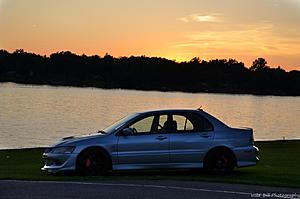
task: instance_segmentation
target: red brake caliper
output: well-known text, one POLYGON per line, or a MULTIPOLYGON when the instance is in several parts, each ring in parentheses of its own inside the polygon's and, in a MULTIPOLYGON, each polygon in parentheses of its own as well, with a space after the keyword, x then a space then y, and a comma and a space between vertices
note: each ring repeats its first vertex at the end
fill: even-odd
POLYGON ((91 160, 90 159, 86 159, 86 167, 89 168, 91 164, 91 160))

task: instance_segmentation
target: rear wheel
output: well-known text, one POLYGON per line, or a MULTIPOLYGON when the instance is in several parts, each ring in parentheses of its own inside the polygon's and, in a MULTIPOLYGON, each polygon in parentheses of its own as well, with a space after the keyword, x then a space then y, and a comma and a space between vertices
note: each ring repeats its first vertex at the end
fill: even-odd
POLYGON ((206 159, 204 163, 204 167, 209 173, 218 174, 228 174, 232 172, 235 166, 235 161, 234 156, 230 153, 227 151, 220 150, 212 152, 211 152, 206 159))
POLYGON ((77 167, 77 171, 82 175, 96 176, 97 175, 103 175, 107 173, 109 169, 109 164, 107 158, 102 154, 100 150, 92 149, 93 150, 88 150, 83 152, 78 158, 77 167))

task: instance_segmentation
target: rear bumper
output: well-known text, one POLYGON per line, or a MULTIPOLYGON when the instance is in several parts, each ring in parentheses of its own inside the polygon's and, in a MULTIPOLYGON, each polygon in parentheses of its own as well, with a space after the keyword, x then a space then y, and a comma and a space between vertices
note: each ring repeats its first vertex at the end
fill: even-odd
POLYGON ((251 166, 255 166, 259 160, 258 155, 259 151, 258 147, 254 146, 248 146, 246 147, 239 147, 234 149, 234 152, 236 156, 237 162, 237 167, 244 167, 251 166))

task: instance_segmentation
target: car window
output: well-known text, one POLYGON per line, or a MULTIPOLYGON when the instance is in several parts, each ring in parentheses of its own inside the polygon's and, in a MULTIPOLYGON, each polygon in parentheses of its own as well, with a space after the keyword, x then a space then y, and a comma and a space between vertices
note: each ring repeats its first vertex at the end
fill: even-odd
POLYGON ((153 124, 154 116, 151 116, 144 118, 136 122, 129 126, 129 128, 133 129, 134 134, 149 133, 151 132, 152 124, 153 124))
POLYGON ((206 131, 211 131, 213 130, 213 126, 212 125, 207 119, 200 115, 196 114, 188 114, 187 117, 192 122, 194 127, 193 131, 201 132, 206 131))
POLYGON ((159 131, 163 130, 163 127, 165 123, 167 120, 167 115, 160 115, 159 118, 158 127, 157 127, 159 131))
POLYGON ((119 128, 124 124, 138 115, 137 113, 130 115, 121 119, 117 121, 113 124, 103 130, 103 131, 107 133, 111 133, 118 129, 119 128))
POLYGON ((200 130, 205 131, 213 131, 213 126, 207 119, 202 117, 202 129, 200 130))
POLYGON ((194 127, 190 120, 186 117, 182 115, 173 115, 173 119, 177 124, 177 131, 193 131, 194 129, 194 127))
POLYGON ((184 130, 189 131, 193 131, 194 129, 194 127, 190 120, 187 119, 186 121, 186 125, 184 130))
POLYGON ((213 130, 213 126, 211 124, 207 119, 202 116, 194 114, 174 114, 172 117, 173 122, 176 124, 176 128, 177 132, 196 132, 211 131, 213 130))

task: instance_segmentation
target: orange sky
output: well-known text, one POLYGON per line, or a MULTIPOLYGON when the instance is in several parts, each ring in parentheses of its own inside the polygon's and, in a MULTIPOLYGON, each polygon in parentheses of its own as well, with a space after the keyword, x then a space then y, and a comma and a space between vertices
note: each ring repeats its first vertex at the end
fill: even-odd
POLYGON ((97 54, 101 56, 108 53, 116 57, 135 55, 158 56, 181 61, 189 60, 196 56, 206 60, 216 58, 234 58, 250 66, 253 60, 258 57, 263 57, 267 59, 269 65, 276 67, 279 65, 286 70, 300 69, 300 0, 173 0, 40 0, 0 0, 0 48, 10 51, 17 49, 22 49, 44 55, 59 51, 69 50, 78 54, 97 54))

